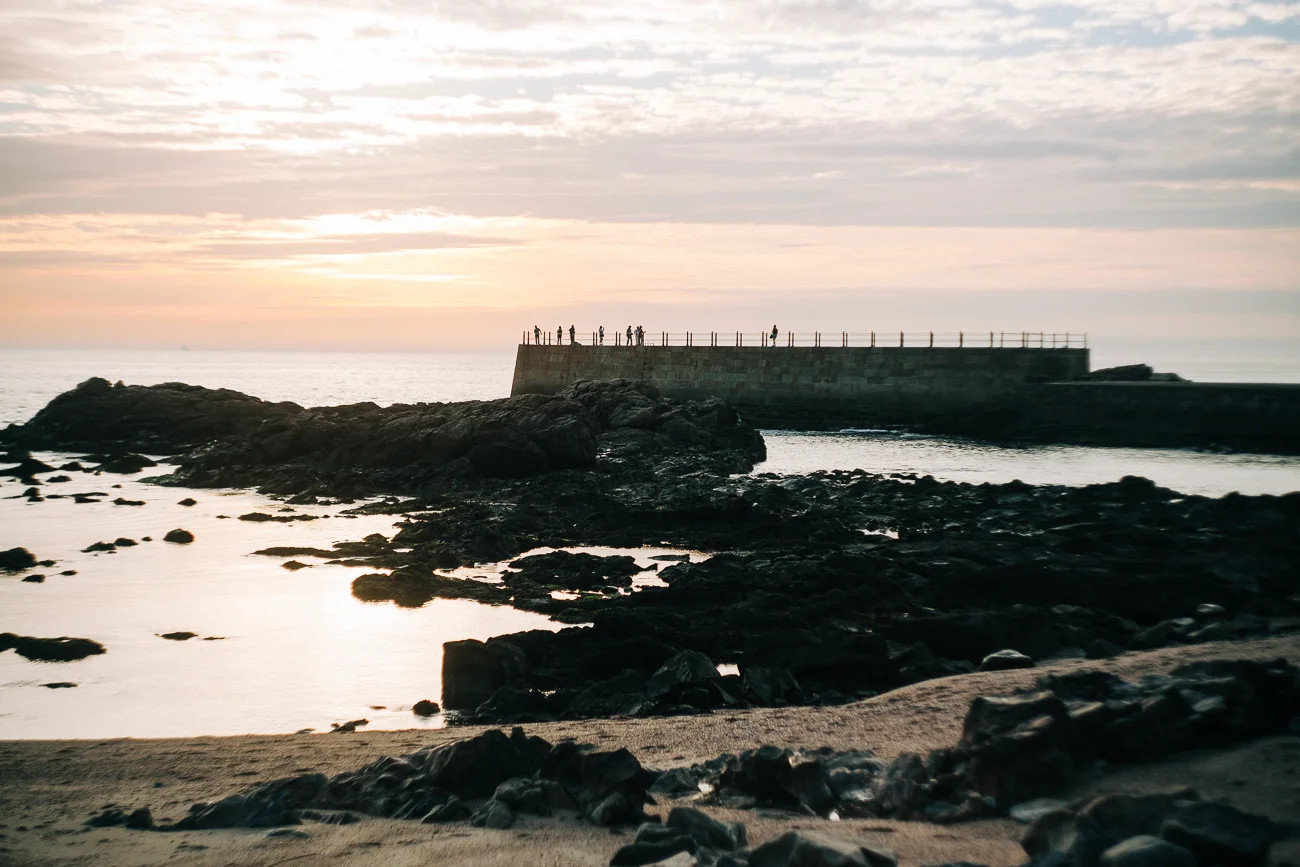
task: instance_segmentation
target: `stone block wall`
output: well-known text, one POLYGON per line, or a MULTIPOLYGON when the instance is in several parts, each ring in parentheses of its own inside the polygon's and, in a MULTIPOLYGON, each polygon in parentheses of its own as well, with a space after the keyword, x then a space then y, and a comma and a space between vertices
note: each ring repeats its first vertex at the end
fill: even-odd
POLYGON ((782 416, 827 416, 846 422, 908 423, 980 408, 1040 383, 1071 381, 1089 372, 1088 349, 869 347, 739 347, 729 346, 659 347, 520 345, 518 350, 512 393, 553 393, 580 379, 626 378, 650 382, 667 396, 683 399, 724 397, 768 420, 782 416))

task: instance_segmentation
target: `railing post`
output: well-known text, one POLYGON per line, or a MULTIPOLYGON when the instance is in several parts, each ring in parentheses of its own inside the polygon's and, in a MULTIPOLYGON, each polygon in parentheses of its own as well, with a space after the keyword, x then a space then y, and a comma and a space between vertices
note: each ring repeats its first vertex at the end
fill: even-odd
POLYGON ((964 332, 959 332, 959 348, 964 347, 964 332))
POLYGON ((900 331, 900 342, 899 346, 903 348, 905 340, 904 333, 904 332, 900 331))
POLYGON ((989 334, 989 348, 994 348, 994 332, 990 331, 989 334))
POLYGON ((876 342, 875 332, 871 330, 870 335, 870 348, 875 348, 876 342))

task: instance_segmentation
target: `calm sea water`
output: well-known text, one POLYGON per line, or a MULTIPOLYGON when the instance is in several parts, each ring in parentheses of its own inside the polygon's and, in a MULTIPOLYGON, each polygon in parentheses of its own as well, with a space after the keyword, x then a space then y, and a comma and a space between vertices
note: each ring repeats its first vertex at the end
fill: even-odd
MULTIPOLYGON (((69 498, 28 504, 14 480, 0 480, 0 549, 21 545, 58 564, 34 571, 47 575, 44 584, 0 576, 0 630, 40 636, 72 635, 93 638, 110 648, 107 654, 68 664, 31 663, 10 652, 0 654, 0 738, 152 737, 297 731, 365 717, 378 729, 443 724, 441 717, 421 721, 408 710, 419 698, 439 699, 442 642, 558 625, 539 615, 464 601, 435 601, 415 610, 359 602, 349 594, 350 581, 365 570, 321 564, 294 573, 255 551, 275 544, 323 547, 376 532, 393 535, 393 517, 344 517, 339 507, 299 507, 297 512, 322 518, 288 524, 239 522, 241 513, 277 511, 283 504, 246 491, 194 491, 145 485, 136 477, 72 475, 72 482, 44 485, 47 494, 101 491, 146 505, 76 504, 69 498), (187 547, 153 541, 105 555, 81 552, 94 541, 162 535, 176 526, 194 531, 197 540, 187 547), (179 643, 158 636, 173 631, 194 631, 200 637, 179 643), (200 502, 189 509, 176 503, 188 493, 200 502), (48 689, 50 682, 75 682, 75 689, 48 689)), ((417 355, 206 352, 72 352, 0 350, 0 424, 25 421, 54 396, 93 375, 143 384, 176 381, 232 388, 266 398, 318 405, 372 400, 378 403, 488 399, 508 395, 514 353, 417 355)), ((766 433, 770 458, 757 472, 796 473, 832 469, 927 473, 946 480, 1086 484, 1137 473, 1184 492, 1217 496, 1232 491, 1275 494, 1300 489, 1300 460, 1291 457, 1200 454, 1188 451, 1045 446, 1016 448, 884 432, 766 433)), ((627 551, 646 565, 657 550, 627 551)), ((1286 381, 1287 371, 1275 365, 1272 381, 1286 381)), ((42 455, 54 465, 72 456, 42 455)), ((499 563, 477 570, 490 578, 499 563)))

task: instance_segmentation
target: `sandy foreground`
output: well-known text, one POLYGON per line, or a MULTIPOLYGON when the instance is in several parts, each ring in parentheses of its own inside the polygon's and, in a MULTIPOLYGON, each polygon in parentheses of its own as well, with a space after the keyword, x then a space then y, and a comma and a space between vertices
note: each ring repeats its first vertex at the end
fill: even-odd
MULTIPOLYGON (((215 800, 261 781, 312 771, 334 773, 354 769, 382 755, 396 755, 478 733, 480 727, 367 733, 141 740, 0 742, 0 865, 244 865, 264 867, 281 864, 404 865, 606 865, 615 849, 631 840, 633 829, 605 830, 576 820, 522 816, 513 828, 503 831, 368 818, 349 826, 302 825, 310 839, 267 838, 265 830, 242 829, 196 832, 159 833, 83 827, 85 818, 109 804, 152 808, 155 818, 181 818, 193 802, 215 800)), ((1252 641, 1216 643, 1130 654, 1111 660, 1050 663, 1033 670, 967 675, 917 684, 854 705, 722 712, 694 717, 605 720, 528 725, 528 732, 554 741, 569 737, 604 748, 627 746, 647 765, 666 769, 765 744, 808 748, 871 749, 883 757, 955 744, 970 698, 1028 687, 1042 673, 1087 667, 1105 669, 1127 678, 1166 671, 1184 662, 1213 658, 1284 658, 1300 664, 1300 635, 1252 641)), ((1300 820, 1300 734, 1264 738, 1229 750, 1188 753, 1164 762, 1116 769, 1098 778, 1081 781, 1072 795, 1193 785, 1204 795, 1281 820, 1300 820)), ((712 814, 745 822, 753 845, 792 828, 831 830, 881 842, 897 852, 904 866, 966 860, 1004 867, 1026 861, 1016 839, 1022 827, 1008 820, 988 820, 949 826, 878 820, 827 821, 802 817, 760 818, 757 813, 714 810, 712 814)))

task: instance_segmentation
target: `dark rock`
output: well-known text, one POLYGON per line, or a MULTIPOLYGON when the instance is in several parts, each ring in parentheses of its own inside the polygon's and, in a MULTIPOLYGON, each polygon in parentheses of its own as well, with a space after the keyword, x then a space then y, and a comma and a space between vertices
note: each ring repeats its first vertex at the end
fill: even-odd
POLYGON ((1120 794, 1095 797, 1072 809, 1064 809, 1050 812, 1033 821, 1022 835, 1021 846, 1037 864, 1053 854, 1065 858, 1067 864, 1092 865, 1111 847, 1133 837, 1158 835, 1166 815, 1180 802, 1197 798, 1196 793, 1188 788, 1174 791, 1138 795, 1120 794))
POLYGON ((670 811, 664 826, 668 829, 682 832, 701 846, 720 851, 734 851, 745 848, 748 844, 744 825, 737 822, 725 822, 714 819, 698 809, 687 807, 675 807, 670 811))
POLYGON ((507 685, 516 686, 521 684, 527 663, 525 656, 516 646, 504 641, 482 642, 472 639, 444 643, 443 649, 442 676, 442 705, 449 709, 473 709, 489 700, 497 689, 507 685))
POLYGON ((817 832, 803 831, 790 831, 752 850, 748 860, 750 867, 896 867, 898 860, 893 852, 876 844, 852 838, 817 832))
POLYGON ((984 657, 979 666, 979 671, 987 672, 1031 668, 1035 666, 1034 661, 1029 657, 1013 649, 1004 649, 984 657))
POLYGON ((472 816, 474 811, 459 798, 452 796, 446 803, 433 809, 420 820, 424 823, 444 823, 468 819, 472 816))
POLYGON ((495 829, 506 829, 512 826, 515 820, 515 815, 508 804, 498 800, 493 799, 487 801, 471 818, 471 825, 495 829))
POLYGON ((32 661, 69 662, 82 659, 91 656, 105 653, 106 649, 103 645, 90 639, 62 637, 58 638, 41 638, 17 635, 13 633, 0 633, 0 653, 13 648, 21 656, 32 661))
MULTIPOLYGON (((660 839, 641 839, 642 835, 639 831, 637 840, 621 847, 615 852, 610 861, 611 867, 637 867, 659 863, 681 852, 694 853, 697 847, 695 841, 685 834, 674 833, 660 839)), ((646 825, 642 828, 657 828, 653 825, 646 825)))
POLYGON ((17 547, 0 552, 0 571, 15 572, 35 567, 37 563, 35 556, 25 548, 17 547))
POLYGON ((132 539, 124 537, 118 537, 113 544, 117 547, 133 547, 139 545, 136 541, 132 539))
POLYGON ((782 706, 801 703, 806 699, 795 677, 787 669, 759 667, 746 667, 742 675, 742 687, 747 697, 760 705, 771 706, 782 706))
POLYGON ((110 457, 104 460, 95 470, 118 474, 136 474, 146 468, 157 466, 157 463, 141 455, 133 454, 123 454, 110 457))
POLYGON ((1177 804, 1172 812, 1164 821, 1159 833, 1162 838, 1191 852, 1199 864, 1229 867, 1252 867, 1261 863, 1274 841, 1281 837, 1280 828, 1268 818, 1246 813, 1225 804, 1207 801, 1177 804))
POLYGON ((1069 751, 1069 712, 1062 700, 1047 691, 1016 697, 978 697, 972 702, 965 720, 960 745, 970 755, 970 765, 967 772, 976 791, 991 796, 1000 804, 1010 804, 1061 791, 1070 783, 1074 767, 1069 751))
POLYGON ((327 780, 323 774, 308 774, 302 776, 282 779, 256 786, 245 794, 233 795, 212 804, 194 804, 188 815, 173 825, 176 830, 199 830, 234 827, 269 827, 299 824, 298 809, 310 805, 326 788, 327 780))
POLYGON ((43 583, 45 580, 45 575, 41 574, 30 574, 23 577, 21 581, 31 583, 43 583))
POLYGON ((196 500, 192 498, 187 497, 179 501, 178 500, 178 505, 189 507, 193 506, 197 504, 196 500))
POLYGON ((417 766, 425 768, 431 784, 465 798, 487 797, 493 794, 499 784, 512 778, 530 776, 538 771, 552 747, 544 740, 525 736, 522 729, 517 729, 509 736, 498 730, 489 730, 475 737, 424 749, 412 755, 409 760, 417 766))
POLYGON ((84 553, 103 552, 111 552, 116 550, 116 544, 109 542, 99 541, 90 545, 81 551, 84 553))
POLYGON ((54 689, 74 688, 78 686, 78 684, 70 682, 53 682, 51 683, 46 683, 41 685, 47 688, 54 689))
POLYGON ((503 573, 503 581, 510 587, 524 581, 549 589, 588 591, 631 587, 633 576, 643 571, 633 558, 628 556, 599 557, 583 552, 573 553, 561 550, 522 558, 510 563, 511 568, 519 571, 503 573))
POLYGON ((637 817, 627 799, 622 793, 614 792, 592 806, 587 814, 594 824, 605 826, 621 824, 631 821, 637 817))
POLYGON ((197 633, 185 631, 178 631, 158 635, 161 638, 174 641, 185 641, 197 637, 197 633))
POLYGON ((1156 837, 1148 835, 1140 835, 1128 839, 1105 850, 1100 857, 1099 863, 1100 867, 1196 867, 1196 860, 1188 850, 1156 837))
POLYGON ((716 666, 708 657, 701 653, 688 650, 679 652, 664 663, 647 682, 647 691, 652 695, 662 695, 674 687, 701 681, 717 679, 720 675, 716 666))
POLYGON ((281 564, 281 567, 289 571, 294 572, 306 568, 313 568, 309 565, 296 560, 290 560, 281 564))
POLYGON ((430 716, 438 713, 442 710, 439 704, 430 700, 420 700, 415 703, 412 708, 413 713, 419 716, 430 716))
POLYGON ((289 829, 278 829, 267 832, 266 837, 272 839, 278 838, 285 839, 310 839, 312 835, 308 832, 295 829, 289 829))
POLYGON ((174 529, 164 534, 163 541, 168 542, 182 544, 192 543, 195 537, 190 531, 183 529, 174 529))

